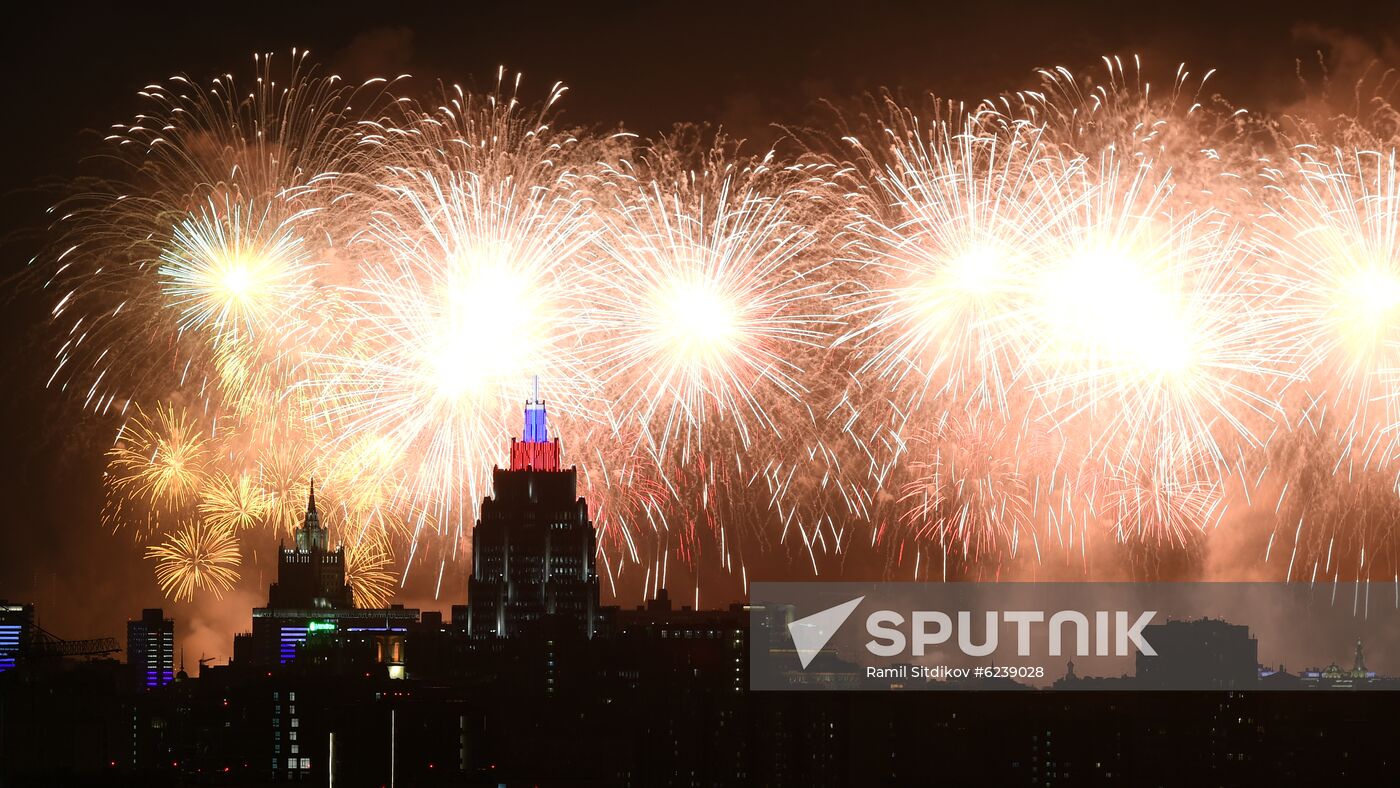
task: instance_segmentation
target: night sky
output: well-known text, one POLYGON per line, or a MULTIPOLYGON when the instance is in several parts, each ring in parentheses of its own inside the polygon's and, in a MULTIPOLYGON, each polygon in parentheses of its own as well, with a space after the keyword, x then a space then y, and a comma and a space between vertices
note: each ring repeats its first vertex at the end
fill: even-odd
MULTIPOLYGON (((1199 73, 1217 67, 1212 89, 1249 109, 1279 111, 1301 100, 1299 71, 1315 82, 1326 63, 1338 95, 1364 75, 1400 65, 1400 6, 1375 3, 1216 3, 718 3, 488 4, 308 3, 249 4, 108 3, 78 10, 47 2, 6 19, 0 56, 6 59, 3 187, 0 191, 0 307, 3 311, 3 471, 0 475, 0 598, 37 603, 42 625, 63 637, 121 636, 127 618, 164 601, 136 545, 100 527, 102 456, 117 423, 81 413, 81 397, 44 389, 57 341, 45 321, 53 297, 21 285, 27 262, 44 245, 45 209, 58 193, 53 186, 84 171, 83 158, 100 151, 101 130, 136 113, 140 87, 183 71, 200 82, 225 71, 247 76, 254 51, 284 55, 295 46, 350 80, 409 73, 425 91, 435 79, 488 87, 500 65, 525 73, 527 98, 539 97, 557 79, 571 88, 562 105, 564 122, 654 134, 680 122, 711 122, 758 145, 771 144, 780 134, 773 124, 804 125, 821 116, 818 99, 847 99, 883 87, 969 100, 1034 84, 1035 67, 1061 65, 1091 73, 1102 55, 1142 55, 1150 76, 1165 83, 1181 61, 1199 73)), ((248 623, 248 606, 265 601, 265 577, 258 593, 173 609, 187 638, 195 627, 212 630, 198 645, 224 657, 218 642, 248 623)), ((443 608, 462 599, 453 596, 431 606, 443 608)))

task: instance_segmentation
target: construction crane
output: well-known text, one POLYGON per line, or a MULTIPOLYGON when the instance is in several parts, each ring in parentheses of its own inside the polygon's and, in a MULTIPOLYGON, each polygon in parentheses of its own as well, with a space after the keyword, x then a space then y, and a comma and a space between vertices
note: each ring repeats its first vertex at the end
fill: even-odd
POLYGON ((36 625, 32 629, 25 653, 28 658, 98 657, 110 655, 122 651, 116 639, 108 637, 77 640, 64 640, 36 625))

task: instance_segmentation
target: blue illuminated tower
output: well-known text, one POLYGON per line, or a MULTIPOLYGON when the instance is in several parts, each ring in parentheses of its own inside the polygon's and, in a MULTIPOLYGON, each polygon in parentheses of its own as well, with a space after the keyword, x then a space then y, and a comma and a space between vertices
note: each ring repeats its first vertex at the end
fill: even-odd
POLYGON ((127 663, 143 671, 143 685, 149 688, 164 686, 174 681, 174 619, 165 618, 161 609, 144 609, 140 620, 129 620, 127 631, 127 663))

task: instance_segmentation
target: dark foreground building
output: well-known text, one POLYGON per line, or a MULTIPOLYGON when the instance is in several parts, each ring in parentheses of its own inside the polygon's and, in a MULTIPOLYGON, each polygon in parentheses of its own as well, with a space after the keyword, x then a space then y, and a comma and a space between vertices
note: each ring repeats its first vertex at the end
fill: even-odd
POLYGON ((1216 619, 1201 619, 1193 621, 1170 621, 1145 627, 1144 636, 1156 649, 1158 655, 1149 657, 1140 653, 1135 657, 1137 685, 1145 689, 1175 689, 1206 686, 1221 689, 1250 689, 1259 681, 1258 641, 1250 635, 1248 627, 1216 619))
POLYGON ((1381 691, 1136 692, 1132 691, 750 692, 738 673, 748 638, 745 610, 691 611, 657 600, 643 609, 617 611, 614 633, 553 642, 474 637, 432 615, 406 629, 406 679, 395 679, 357 636, 315 633, 291 662, 268 669, 231 665, 211 667, 162 687, 137 688, 117 661, 101 660, 16 669, 0 676, 0 781, 5 785, 276 785, 288 782, 346 786, 902 786, 1131 786, 1380 785, 1399 764, 1392 745, 1394 729, 1381 722, 1400 696, 1381 691))

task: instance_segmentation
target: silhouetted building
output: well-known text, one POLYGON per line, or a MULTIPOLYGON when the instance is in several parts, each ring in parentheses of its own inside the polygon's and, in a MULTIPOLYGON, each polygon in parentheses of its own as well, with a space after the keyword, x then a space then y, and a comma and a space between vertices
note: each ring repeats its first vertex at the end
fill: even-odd
POLYGON ((614 637, 618 645, 618 652, 638 657, 654 670, 678 671, 689 676, 697 676, 703 671, 713 687, 726 687, 735 692, 742 692, 748 689, 748 662, 749 612, 742 604, 731 604, 727 610, 695 610, 688 606, 674 609, 667 589, 663 589, 643 607, 617 613, 614 637))
POLYGON ((138 669, 144 686, 149 688, 164 686, 175 680, 174 660, 174 619, 165 618, 161 609, 144 609, 140 619, 127 622, 127 656, 128 664, 138 669))
POLYGON ((519 637, 547 617, 561 626, 593 638, 598 626, 599 584, 595 568, 596 536, 585 500, 577 496, 577 469, 562 469, 559 439, 549 437, 546 410, 537 393, 525 407, 522 439, 511 441, 509 469, 493 469, 493 494, 484 500, 473 534, 473 562, 468 594, 468 626, 471 636, 519 637))
POLYGON ((317 633, 352 632, 401 633, 418 620, 418 611, 397 606, 383 609, 356 609, 346 577, 345 551, 343 545, 330 550, 328 530, 321 524, 312 485, 303 524, 296 530, 293 547, 280 546, 277 581, 270 585, 268 607, 254 609, 251 639, 244 638, 235 640, 235 660, 243 664, 272 665, 290 663, 309 637, 317 633))
POLYGON ((1171 621, 1161 624, 1152 624, 1143 628, 1143 638, 1156 650, 1156 657, 1138 653, 1136 660, 1136 685, 1146 689, 1198 689, 1204 687, 1223 689, 1247 689, 1258 683, 1258 641, 1250 635, 1248 627, 1216 619, 1200 619, 1192 621, 1171 621))

